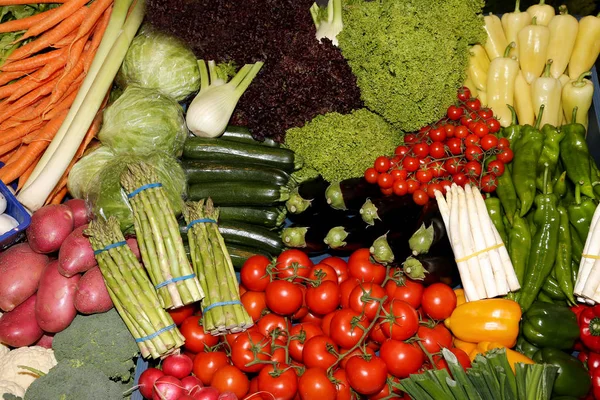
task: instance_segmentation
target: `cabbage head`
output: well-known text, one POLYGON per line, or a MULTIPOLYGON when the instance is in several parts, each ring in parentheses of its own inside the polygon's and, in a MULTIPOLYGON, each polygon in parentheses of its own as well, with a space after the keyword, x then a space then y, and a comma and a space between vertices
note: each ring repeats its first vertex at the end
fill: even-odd
POLYGON ((133 232, 133 219, 132 210, 125 191, 121 185, 120 179, 128 164, 143 161, 153 166, 163 186, 176 214, 180 215, 183 205, 183 200, 187 193, 186 177, 182 167, 176 158, 163 152, 153 152, 145 154, 131 154, 123 153, 117 155, 103 167, 90 184, 90 189, 86 199, 96 217, 107 218, 114 215, 119 221, 123 232, 133 232))
POLYGON ((102 143, 109 146, 117 153, 145 153, 153 151, 162 151, 179 157, 183 150, 183 144, 188 134, 182 108, 175 100, 152 89, 145 89, 129 85, 123 92, 104 112, 104 121, 98 137, 102 143))
POLYGON ((116 155, 108 146, 101 145, 86 153, 80 160, 75 163, 70 172, 68 177, 67 186, 70 193, 74 198, 84 199, 87 195, 90 184, 106 163, 111 160, 116 155))
POLYGON ((178 101, 182 101, 199 90, 200 82, 200 75, 196 57, 186 44, 174 37, 144 26, 138 35, 133 39, 117 76, 117 83, 124 88, 131 85, 158 90, 163 94, 167 95, 178 101))

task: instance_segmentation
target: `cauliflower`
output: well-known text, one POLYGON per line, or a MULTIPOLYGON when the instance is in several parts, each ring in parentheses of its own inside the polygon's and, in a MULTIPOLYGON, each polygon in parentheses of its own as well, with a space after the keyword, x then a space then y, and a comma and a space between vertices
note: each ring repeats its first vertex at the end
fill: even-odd
POLYGON ((10 348, 1 343, 0 344, 0 359, 1 359, 5 356, 10 352, 10 348))
POLYGON ((24 388, 17 384, 11 381, 4 380, 0 380, 0 396, 2 396, 5 394, 11 394, 15 396, 22 397, 24 396, 25 390, 24 388))
POLYGON ((0 359, 0 381, 7 381, 12 382, 20 386, 25 391, 38 376, 32 372, 19 368, 20 365, 30 367, 40 371, 46 373, 57 364, 53 350, 44 348, 39 346, 34 346, 30 347, 22 347, 11 351, 0 359))

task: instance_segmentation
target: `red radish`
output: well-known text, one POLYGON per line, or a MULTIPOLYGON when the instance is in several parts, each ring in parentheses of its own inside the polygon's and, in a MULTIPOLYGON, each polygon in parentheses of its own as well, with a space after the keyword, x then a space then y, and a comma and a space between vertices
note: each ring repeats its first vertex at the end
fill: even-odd
POLYGON ((27 243, 22 243, 12 246, 0 255, 0 308, 4 311, 10 311, 26 300, 37 291, 39 281, 42 273, 49 260, 48 256, 34 252, 27 243))
POLYGON ((228 392, 224 392, 219 395, 218 400, 238 400, 238 397, 232 392, 226 391, 228 392))
POLYGON ((141 256, 137 240, 135 237, 131 237, 126 239, 127 244, 130 248, 131 250, 138 260, 138 261, 141 260, 141 256))
POLYGON ((180 397, 185 394, 182 384, 180 380, 172 376, 165 375, 156 380, 154 384, 154 390, 152 394, 152 400, 176 400, 180 397))
POLYGON ((78 273, 83 273, 97 265, 93 249, 87 237, 83 236, 83 232, 87 227, 87 223, 77 228, 71 232, 61 245, 58 258, 59 262, 59 272, 66 277, 70 277, 78 273))
POLYGON ((203 388, 190 392, 190 394, 193 398, 195 400, 217 400, 220 394, 218 390, 212 387, 203 387, 203 388))
POLYGON ((12 310, 3 314, 0 318, 0 342, 9 346, 16 347, 28 346, 34 343, 40 339, 44 333, 41 327, 39 326, 35 316, 35 306, 37 298, 36 293, 28 299, 12 310))
POLYGON ((85 273, 78 282, 74 302, 75 309, 83 314, 89 314, 102 313, 108 311, 114 306, 107 289, 106 285, 99 267, 94 267, 85 273))
POLYGON ((172 376, 179 379, 182 379, 187 376, 192 372, 193 366, 193 362, 189 356, 182 354, 177 354, 175 355, 171 355, 165 358, 162 362, 162 369, 165 374, 172 376))
POLYGON ((82 225, 87 224, 90 220, 90 211, 87 207, 85 201, 81 199, 71 199, 64 203, 71 211, 73 215, 73 219, 74 229, 82 225))
POLYGON ((184 394, 184 395, 178 398, 177 400, 194 400, 196 399, 188 394, 184 394))
POLYGON ((51 349, 54 336, 54 333, 44 333, 40 339, 35 343, 34 342, 34 346, 38 346, 43 347, 49 349, 51 349))
POLYGON ((155 382, 161 377, 165 375, 160 369, 154 368, 149 368, 144 371, 141 374, 138 381, 139 386, 139 390, 142 395, 145 399, 151 399, 155 382))
POLYGON ((186 392, 190 392, 194 389, 199 389, 204 387, 203 383, 196 377, 191 375, 183 378, 181 381, 184 387, 186 392))
POLYGON ((69 278, 62 276, 58 271, 58 261, 56 260, 49 263, 44 270, 41 277, 37 294, 37 299, 35 307, 35 315, 39 325, 44 331, 51 332, 59 332, 67 328, 78 313, 74 305, 74 300, 78 283, 81 277, 79 274, 69 278))
POLYGON ((41 208, 32 215, 30 225, 26 231, 28 241, 32 249, 39 253, 50 253, 59 250, 62 243, 73 230, 73 215, 69 207, 62 205, 48 205, 41 208))

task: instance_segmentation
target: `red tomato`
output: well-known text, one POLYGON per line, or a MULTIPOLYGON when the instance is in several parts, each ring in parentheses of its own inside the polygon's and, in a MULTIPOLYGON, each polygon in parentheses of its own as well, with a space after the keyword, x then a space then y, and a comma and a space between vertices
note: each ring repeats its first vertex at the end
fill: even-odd
POLYGON ((404 276, 399 284, 392 280, 390 280, 386 283, 385 288, 389 299, 396 299, 404 301, 408 303, 416 309, 420 307, 424 288, 422 284, 418 282, 405 277, 404 276))
POLYGON ((489 134, 489 129, 487 124, 483 122, 479 122, 475 124, 474 133, 480 138, 482 138, 482 142, 485 136, 489 134))
POLYGON ((348 263, 350 275, 361 280, 363 282, 372 282, 380 284, 385 280, 386 268, 380 264, 371 262, 371 256, 368 248, 355 250, 349 258, 348 263))
POLYGON ((404 156, 404 158, 402 162, 402 167, 409 172, 413 172, 417 170, 418 169, 420 164, 418 159, 416 157, 408 156, 404 156))
POLYGON ((404 143, 406 144, 410 144, 416 142, 417 138, 417 137, 415 134, 411 133, 404 135, 404 143))
POLYGON ((267 307, 266 304, 266 296, 264 292, 248 291, 242 295, 240 299, 245 309, 248 313, 255 323, 260 318, 267 307))
POLYGON ((409 151, 409 150, 408 146, 402 145, 398 146, 397 146, 395 150, 395 154, 402 157, 402 156, 406 155, 409 151))
POLYGON ((401 378, 405 378, 412 374, 417 372, 425 360, 425 355, 416 343, 407 343, 400 341, 389 339, 383 343, 380 349, 380 356, 386 364, 389 372, 394 376, 401 378))
POLYGON ((482 177, 481 180, 481 190, 487 193, 490 193, 495 191, 498 185, 498 181, 496 176, 492 173, 488 173, 482 177))
POLYGON ((223 337, 224 341, 228 346, 230 349, 233 345, 233 344, 238 337, 248 332, 258 332, 258 328, 257 325, 253 325, 245 331, 229 334, 224 335, 223 337))
MULTIPOLYGON (((268 284, 265 292, 266 294, 266 303, 269 309, 274 312, 281 315, 292 315, 302 306, 303 300, 303 294, 300 286, 291 282, 282 280, 275 280, 268 284)), ((307 268, 307 274, 309 271, 307 268)))
POLYGON ((360 356, 364 354, 373 356, 376 355, 376 351, 368 346, 363 349, 359 347, 355 349, 350 352, 347 351, 350 349, 341 349, 339 354, 343 355, 343 357, 340 362, 339 366, 345 369, 347 363, 349 359, 355 356, 360 356))
POLYGON ((420 188, 420 182, 415 179, 412 178, 407 181, 407 188, 408 194, 414 194, 414 192, 420 188))
POLYGON ((201 322, 202 317, 198 316, 190 316, 184 320, 179 329, 185 340, 184 347, 185 349, 194 353, 198 353, 204 351, 206 347, 212 347, 218 344, 219 340, 219 336, 214 336, 207 332, 205 332, 201 322))
POLYGON ((379 173, 373 168, 369 168, 365 170, 364 174, 364 178, 368 183, 373 184, 377 183, 378 177, 379 177, 379 173))
POLYGON ((454 309, 456 308, 457 302, 456 294, 455 293, 450 286, 442 283, 435 283, 426 288, 423 293, 422 302, 422 307, 424 312, 433 319, 439 320, 443 320, 449 317, 454 309))
POLYGON ((478 115, 482 118, 486 120, 491 118, 493 117, 493 113, 491 109, 487 108, 484 108, 478 111, 478 115))
POLYGON ((452 335, 448 329, 442 324, 438 324, 433 329, 426 326, 419 326, 417 333, 418 337, 421 339, 421 343, 428 352, 432 354, 435 353, 440 352, 442 348, 450 348, 452 345, 452 335))
POLYGON ((197 303, 192 303, 172 310, 168 310, 168 312, 173 319, 174 323, 178 326, 182 324, 185 319, 193 315, 196 310, 197 303))
POLYGON ((465 156, 468 161, 481 161, 483 157, 483 152, 481 148, 477 146, 471 145, 467 145, 465 151, 465 156))
POLYGON ((272 313, 268 313, 261 318, 257 323, 258 331, 261 334, 270 339, 273 338, 278 339, 287 340, 288 327, 291 326, 284 317, 272 313))
POLYGON ((193 369, 193 373, 197 378, 201 380, 204 385, 209 385, 215 372, 221 367, 229 364, 229 360, 226 354, 220 350, 215 352, 204 352, 198 353, 194 359, 193 369))
POLYGON ((340 303, 340 288, 336 281, 325 281, 315 287, 308 287, 306 290, 306 303, 309 310, 320 315, 325 315, 337 309, 340 303))
POLYGON ((362 284, 355 287, 350 294, 349 301, 349 307, 357 313, 361 313, 364 311, 366 318, 371 322, 375 317, 378 309, 381 302, 376 300, 382 300, 386 295, 385 290, 378 284, 368 282, 363 284, 362 284))
POLYGON ((429 201, 429 197, 426 191, 425 187, 424 190, 419 189, 414 192, 412 197, 415 204, 423 206, 424 205, 429 201))
POLYGON ((340 292, 341 298, 340 303, 342 308, 349 308, 349 300, 350 294, 354 288, 360 284, 360 279, 350 276, 348 279, 340 284, 340 292))
POLYGON ((440 193, 444 193, 444 189, 441 183, 433 183, 428 186, 427 194, 431 199, 435 198, 435 193, 436 191, 440 191, 440 193))
POLYGON ((447 116, 450 120, 454 120, 454 121, 458 120, 463 116, 464 110, 454 105, 453 105, 449 107, 447 112, 447 116))
POLYGON ((240 271, 240 276, 241 282, 248 290, 255 291, 264 291, 270 280, 267 271, 267 267, 271 264, 271 260, 263 255, 253 255, 245 261, 240 271))
MULTIPOLYGON (((481 146, 484 151, 487 151, 496 148, 498 144, 498 139, 495 135, 486 133, 481 139, 481 146)), ((487 125, 485 129, 487 130, 487 125)))
POLYGON ((289 353, 291 358, 298 362, 302 362, 302 354, 305 342, 315 336, 323 335, 323 331, 319 325, 311 323, 302 323, 293 326, 290 330, 289 337, 289 353))
POLYGON ((505 170, 505 164, 499 160, 493 160, 488 164, 487 168, 487 172, 491 173, 496 176, 500 176, 504 174, 505 170))
POLYGON ((465 145, 478 145, 480 141, 480 140, 478 136, 474 134, 469 134, 465 139, 464 141, 465 145))
POLYGON ((302 306, 290 317, 294 320, 300 320, 304 318, 308 313, 309 311, 307 306, 306 305, 306 296, 305 298, 306 289, 304 286, 300 286, 300 288, 302 292, 302 306))
POLYGON ((368 321, 358 313, 350 309, 341 309, 335 313, 331 321, 330 332, 330 337, 342 348, 349 349, 356 345, 359 342, 369 325, 368 321))
POLYGON ((222 393, 227 391, 232 392, 240 399, 243 398, 249 391, 250 382, 247 376, 239 369, 231 365, 226 365, 217 370, 214 374, 210 385, 222 393))
POLYGON ((302 323, 314 323, 320 325, 321 325, 322 321, 322 317, 314 314, 310 312, 308 312, 306 316, 305 316, 299 321, 302 323))
POLYGON ((369 338, 373 341, 378 344, 382 344, 387 338, 384 333, 382 329, 380 324, 376 324, 371 330, 369 333, 369 338))
POLYGON ((480 162, 476 161, 470 161, 465 164, 465 171, 466 175, 470 177, 474 177, 478 178, 481 175, 482 171, 482 166, 480 162))
MULTIPOLYGON (((441 128, 432 129, 428 134, 430 139, 435 143, 439 143, 443 142, 446 138, 447 134, 445 127, 441 128)), ((432 152, 432 148, 430 145, 430 153, 433 156, 432 152)), ((439 158, 439 157, 434 156, 434 157, 439 158)), ((450 125, 445 125, 448 126, 452 126, 450 125)))
POLYGON ((261 370, 258 376, 258 390, 266 392, 272 395, 274 400, 291 400, 295 397, 298 390, 298 379, 294 370, 285 364, 280 364, 276 366, 270 364, 261 370))
POLYGON ((452 181, 458 185, 464 187, 464 186, 467 182, 467 177, 464 173, 460 172, 461 173, 454 174, 452 178, 452 181))
POLYGON ((349 359, 346 365, 346 372, 349 384, 356 391, 361 394, 366 395, 376 394, 382 390, 385 385, 387 376, 387 368, 386 364, 380 357, 374 356, 366 357, 356 356, 349 359))
POLYGON ((321 260, 321 263, 331 266, 335 270, 337 277, 338 284, 340 284, 349 278, 348 267, 346 261, 339 257, 335 257, 331 256, 321 260))
POLYGON ((285 347, 286 349, 287 343, 280 339, 277 339, 272 342, 271 348, 271 352, 270 361, 283 364, 288 363, 285 347))
POLYGON ((510 148, 510 143, 507 138, 502 137, 498 139, 498 143, 497 148, 501 150, 508 148, 510 148))
POLYGON ((384 156, 379 156, 374 162, 374 167, 377 172, 381 173, 386 172, 389 170, 390 166, 390 159, 384 156))
POLYGON ((421 183, 426 183, 430 182, 433 177, 433 172, 429 169, 421 169, 416 172, 416 176, 417 180, 421 183))
POLYGON ((337 361, 337 357, 336 354, 329 352, 328 348, 332 348, 336 352, 338 351, 338 347, 332 339, 323 335, 317 335, 308 340, 304 345, 303 354, 303 363, 308 368, 319 367, 327 369, 337 361))
POLYGON ((455 132, 454 137, 458 138, 459 139, 463 139, 467 137, 469 133, 468 129, 466 126, 460 125, 455 128, 455 132))
POLYGON ((458 158, 450 158, 444 162, 444 169, 449 172, 447 173, 454 174, 461 172, 464 168, 464 162, 463 162, 458 158))
POLYGON ((326 336, 330 337, 331 329, 331 324, 332 320, 335 315, 339 310, 336 310, 324 316, 320 324, 320 326, 323 332, 326 336))
POLYGON ((417 312, 411 305, 404 301, 395 299, 391 300, 384 305, 385 315, 381 323, 381 327, 385 335, 390 338, 397 340, 405 340, 411 337, 416 333, 419 326, 419 320, 417 312))
POLYGON ((430 154, 433 158, 438 159, 444 158, 445 156, 445 145, 441 141, 439 142, 435 142, 430 145, 430 154))
POLYGON ((495 133, 499 131, 501 127, 500 122, 496 119, 495 118, 488 120, 487 123, 489 130, 491 133, 495 133))
POLYGON ((258 372, 267 364, 261 364, 261 363, 249 365, 251 362, 259 360, 266 361, 270 359, 271 347, 270 340, 260 333, 258 332, 245 332, 237 338, 233 344, 230 357, 234 366, 245 372, 258 372))
POLYGON ((496 155, 497 160, 498 160, 506 164, 507 163, 511 162, 514 156, 514 155, 513 151, 509 148, 504 148, 500 153, 496 155))
POLYGON ((393 192, 396 196, 403 196, 407 194, 408 192, 408 185, 406 181, 401 179, 395 181, 392 188, 393 192))
POLYGON ((337 394, 336 395, 335 400, 351 400, 354 398, 351 389, 350 385, 348 382, 346 373, 344 369, 339 369, 332 375, 335 381, 335 385, 337 394))
POLYGON ((329 280, 338 283, 338 278, 337 273, 333 267, 327 264, 321 262, 315 265, 311 270, 309 274, 308 278, 312 280, 318 280, 325 281, 329 280))
POLYGON ((470 99, 466 101, 465 105, 470 109, 475 111, 480 110, 481 106, 481 103, 479 99, 475 98, 470 98, 470 99))
MULTIPOLYGON (((309 257, 303 252, 297 249, 286 249, 277 257, 275 269, 276 275, 279 279, 284 279, 295 275, 303 277, 307 277, 313 264, 309 257)), ((301 281, 301 279, 297 279, 297 281, 301 281)))
MULTIPOLYGON (((467 353, 461 349, 457 348, 451 348, 450 351, 456 356, 461 367, 465 370, 471 366, 471 361, 467 353)), ((450 372, 450 370, 447 363, 443 357, 439 355, 435 355, 433 358, 437 369, 441 369, 444 368, 450 372)))
POLYGON ((321 367, 316 367, 312 368, 308 368, 299 379, 298 384, 298 392, 301 400, 332 399, 336 399, 336 386, 329 380, 325 369, 321 367))
POLYGON ((392 175, 388 173, 381 173, 378 178, 377 183, 381 189, 389 189, 393 186, 394 179, 392 175))
POLYGON ((462 144, 463 146, 461 139, 457 136, 455 137, 447 140, 446 144, 450 153, 454 155, 458 155, 462 154, 462 144))
POLYGON ((428 156, 429 154, 429 147, 426 143, 423 142, 415 144, 412 148, 412 151, 415 156, 420 159, 422 159, 428 156))
POLYGON ((471 94, 470 90, 466 87, 462 87, 458 90, 457 97, 460 101, 465 102, 471 98, 471 94))

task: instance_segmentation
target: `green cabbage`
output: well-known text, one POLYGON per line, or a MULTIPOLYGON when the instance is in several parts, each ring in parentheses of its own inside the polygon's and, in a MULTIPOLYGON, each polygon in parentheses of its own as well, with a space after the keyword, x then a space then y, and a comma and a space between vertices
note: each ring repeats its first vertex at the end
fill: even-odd
POLYGON ((178 101, 184 100, 189 96, 199 90, 200 82, 199 70, 196 58, 190 48, 180 40, 166 34, 155 31, 145 26, 134 39, 128 50, 117 76, 117 83, 124 88, 131 85, 158 90, 162 93, 171 97, 178 101))
POLYGON ((119 220, 121 228, 125 233, 133 228, 133 218, 132 211, 125 192, 121 185, 120 180, 122 173, 126 170, 128 163, 144 161, 154 167, 164 188, 176 214, 180 215, 183 204, 183 199, 187 193, 186 175, 177 159, 163 152, 154 152, 145 154, 119 154, 106 164, 91 182, 86 200, 97 217, 105 217, 114 216, 119 220))
POLYGON ((90 152, 89 152, 76 163, 71 170, 68 177, 67 186, 70 193, 74 198, 85 198, 87 195, 90 183, 92 182, 103 166, 115 156, 114 152, 106 146, 100 145, 90 152))
POLYGON ((117 153, 144 153, 152 151, 161 151, 169 153, 175 156, 181 156, 183 149, 183 144, 188 134, 182 107, 173 99, 154 90, 130 86, 104 111, 104 121, 98 137, 102 143, 109 146, 117 153))

